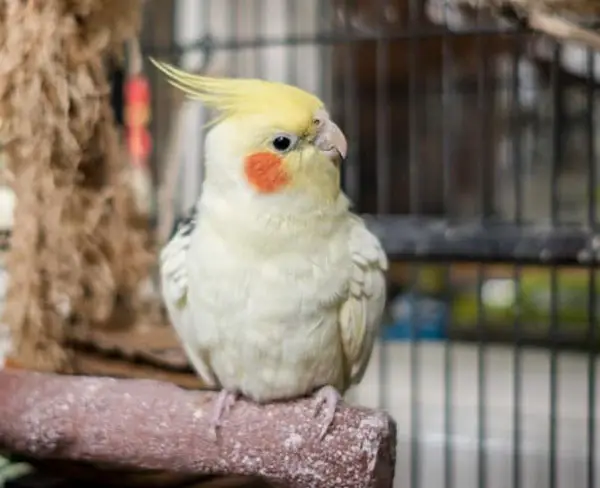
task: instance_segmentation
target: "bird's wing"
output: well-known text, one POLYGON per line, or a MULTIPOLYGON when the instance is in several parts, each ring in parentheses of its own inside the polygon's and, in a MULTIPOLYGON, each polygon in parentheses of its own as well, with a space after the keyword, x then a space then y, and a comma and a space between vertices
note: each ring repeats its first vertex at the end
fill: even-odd
POLYGON ((192 237, 196 224, 196 212, 195 207, 179 225, 173 236, 160 252, 160 268, 162 295, 170 318, 188 358, 205 385, 210 388, 217 386, 218 382, 207 362, 205 355, 194 341, 195 334, 193 321, 188 302, 188 278, 187 267, 188 253, 192 237))
POLYGON ((348 294, 340 309, 339 316, 339 322, 343 349, 347 360, 347 368, 351 385, 359 383, 365 372, 384 311, 386 298, 386 287, 385 272, 388 266, 388 259, 377 237, 368 230, 360 218, 352 215, 353 223, 349 242, 352 267, 348 294))

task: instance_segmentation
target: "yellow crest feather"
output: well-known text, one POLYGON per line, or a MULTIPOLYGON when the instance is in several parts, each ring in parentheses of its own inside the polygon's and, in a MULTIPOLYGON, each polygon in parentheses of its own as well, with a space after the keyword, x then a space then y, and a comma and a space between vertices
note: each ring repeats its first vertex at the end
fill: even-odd
POLYGON ((221 113, 221 119, 245 115, 261 114, 272 119, 273 123, 279 125, 283 129, 301 131, 312 122, 312 118, 317 110, 323 107, 321 100, 315 96, 297 87, 281 83, 257 79, 237 78, 220 78, 191 74, 166 63, 150 58, 151 62, 166 76, 169 83, 186 94, 189 98, 200 101, 206 105, 217 110, 221 113))

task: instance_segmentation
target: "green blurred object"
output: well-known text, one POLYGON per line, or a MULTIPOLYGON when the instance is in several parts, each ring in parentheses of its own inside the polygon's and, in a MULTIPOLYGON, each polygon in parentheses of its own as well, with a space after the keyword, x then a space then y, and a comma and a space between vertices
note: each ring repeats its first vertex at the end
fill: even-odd
POLYGON ((14 480, 31 473, 34 469, 29 464, 21 462, 13 462, 8 458, 0 456, 0 488, 3 488, 8 481, 14 480))
MULTIPOLYGON (((560 269, 557 273, 557 288, 556 307, 560 329, 574 335, 584 337, 589 327, 588 301, 589 275, 584 270, 560 269)), ((549 270, 534 269, 530 270, 523 269, 520 284, 520 318, 525 332, 547 333, 551 322, 551 276, 549 270)), ((517 315, 517 285, 511 278, 499 277, 491 277, 484 280, 481 291, 482 313, 483 322, 492 329, 512 329, 517 315)), ((453 328, 466 329, 477 327, 478 319, 477 287, 473 285, 456 293, 453 298, 452 309, 453 328)), ((596 302, 596 316, 600 318, 600 301, 596 302)))

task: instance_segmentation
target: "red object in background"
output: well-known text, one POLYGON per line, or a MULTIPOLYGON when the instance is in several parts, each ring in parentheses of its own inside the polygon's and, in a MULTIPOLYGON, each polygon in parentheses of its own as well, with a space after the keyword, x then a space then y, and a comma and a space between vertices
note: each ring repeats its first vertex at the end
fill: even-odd
POLYGON ((150 120, 149 105, 135 104, 131 104, 126 106, 124 110, 124 116, 125 124, 128 128, 135 129, 146 126, 150 120))
POLYGON ((126 104, 129 105, 136 103, 149 104, 150 100, 150 86, 148 81, 144 76, 138 75, 132 75, 127 81, 125 87, 125 96, 126 104))
POLYGON ((133 159, 134 164, 144 166, 152 148, 152 141, 151 136, 146 128, 150 118, 150 86, 147 79, 141 75, 133 75, 127 81, 124 88, 125 94, 125 122, 127 129, 127 144, 129 152, 133 159))
POLYGON ((127 142, 130 155, 137 160, 142 160, 147 158, 151 151, 152 147, 152 142, 151 137, 148 131, 141 129, 135 129, 127 131, 127 142))

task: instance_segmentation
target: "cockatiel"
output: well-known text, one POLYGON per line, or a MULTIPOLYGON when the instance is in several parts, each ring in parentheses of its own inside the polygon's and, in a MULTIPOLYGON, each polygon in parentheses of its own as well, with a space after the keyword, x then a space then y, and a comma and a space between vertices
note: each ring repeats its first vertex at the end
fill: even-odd
POLYGON ((213 435, 239 394, 258 402, 282 400, 314 394, 315 417, 323 412, 322 439, 333 420, 338 402, 349 387, 361 380, 369 360, 385 304, 387 258, 377 238, 365 226, 361 219, 349 211, 349 200, 340 189, 340 165, 347 153, 346 139, 316 96, 290 85, 254 79, 221 79, 188 74, 169 65, 153 61, 175 87, 220 113, 205 139, 205 178, 201 195, 190 216, 180 226, 160 254, 162 292, 170 318, 194 369, 208 387, 221 389, 210 419, 213 435))

